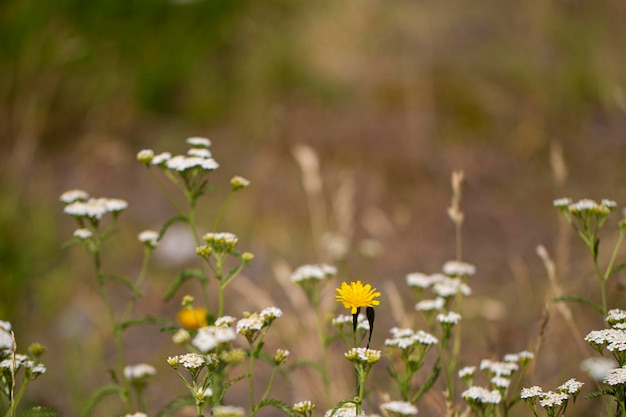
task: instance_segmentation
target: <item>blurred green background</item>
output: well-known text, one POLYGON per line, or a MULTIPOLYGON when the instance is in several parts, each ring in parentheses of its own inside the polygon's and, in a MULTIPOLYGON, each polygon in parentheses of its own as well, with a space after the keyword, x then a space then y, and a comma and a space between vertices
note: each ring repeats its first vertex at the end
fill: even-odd
MULTIPOLYGON (((182 153, 186 136, 207 136, 213 140, 213 154, 222 167, 214 174, 215 184, 225 184, 233 174, 248 177, 254 185, 236 200, 223 223, 258 255, 249 279, 273 291, 277 261, 291 266, 320 261, 299 166, 293 156, 294 145, 306 144, 317 153, 325 190, 320 204, 328 211, 322 229, 349 231, 352 239, 375 238, 383 245, 383 255, 367 265, 355 257, 349 260, 355 279, 363 277, 382 287, 391 280, 401 289, 406 272, 435 272, 454 255, 453 228, 445 213, 450 201, 450 171, 463 168, 467 180, 463 194, 465 259, 479 267, 473 286, 475 297, 505 304, 505 312, 467 322, 469 335, 475 325, 484 335, 467 343, 467 362, 531 347, 549 287, 534 247, 542 243, 555 253, 565 293, 592 292, 596 285, 582 243, 564 236, 551 200, 564 196, 614 199, 625 204, 626 108, 626 3, 620 0, 598 2, 529 0, 435 1, 315 0, 92 0, 5 0, 0 5, 0 187, 0 319, 11 321, 23 347, 35 339, 50 347, 50 355, 59 366, 34 384, 36 399, 73 416, 81 406, 85 393, 101 384, 110 350, 98 322, 99 306, 87 257, 77 249, 63 250, 60 245, 70 237, 74 224, 64 216, 57 196, 67 189, 82 188, 96 196, 125 198, 131 206, 123 216, 119 244, 111 246, 109 269, 131 274, 139 267, 140 257, 128 259, 137 231, 157 226, 173 212, 146 171, 135 160, 136 151, 145 148, 182 153), (341 213, 339 201, 351 209, 341 213)), ((555 313, 534 383, 555 386, 577 373, 582 352, 563 355, 562 338, 575 342, 555 313)), ((154 273, 162 278, 144 309, 169 315, 178 305, 162 305, 158 296, 178 266, 162 261, 154 273)), ((164 357, 131 338, 128 345, 141 346, 133 359, 158 363, 164 357)), ((600 323, 584 308, 572 307, 583 333, 600 323)), ((611 306, 625 308, 619 280, 611 283, 611 306)), ((202 212, 208 226, 217 212, 216 203, 207 203, 202 212)), ((222 187, 211 201, 221 201, 226 190, 222 187)))

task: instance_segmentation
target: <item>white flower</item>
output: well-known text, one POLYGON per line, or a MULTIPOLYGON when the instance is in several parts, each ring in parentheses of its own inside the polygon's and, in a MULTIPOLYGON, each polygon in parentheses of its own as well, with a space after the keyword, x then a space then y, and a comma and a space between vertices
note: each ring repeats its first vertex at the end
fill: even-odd
POLYGON ((420 301, 415 305, 415 309, 419 311, 426 311, 441 310, 445 304, 445 300, 441 297, 437 297, 436 299, 432 300, 429 299, 420 301))
POLYGON ((301 266, 294 271, 291 276, 292 282, 298 282, 312 280, 319 280, 319 281, 335 276, 338 270, 335 267, 324 264, 318 264, 316 265, 305 265, 301 266))
POLYGON ((172 336, 172 340, 175 344, 180 345, 185 345, 190 339, 190 332, 185 329, 178 329, 174 335, 172 336))
POLYGON ((245 412, 243 408, 234 406, 223 405, 219 405, 214 407, 212 411, 213 417, 245 417, 245 412))
POLYGON ((138 234, 138 239, 140 242, 145 244, 153 248, 157 247, 158 241, 159 233, 155 231, 151 230, 145 230, 138 234))
POLYGON ((462 368, 458 371, 458 375, 460 378, 464 378, 471 377, 474 375, 476 368, 475 366, 467 366, 462 368))
POLYGON ((304 414, 312 412, 315 408, 315 404, 314 404, 309 400, 304 400, 306 401, 302 401, 295 403, 292 407, 292 409, 297 413, 304 414))
POLYGON ((92 231, 88 229, 84 228, 79 228, 81 229, 78 229, 73 232, 73 236, 78 238, 82 240, 90 239, 93 235, 92 231))
POLYGON ((102 199, 102 203, 106 207, 107 211, 112 212, 119 212, 124 210, 128 207, 128 203, 124 200, 120 199, 102 199))
POLYGON ((603 379, 603 382, 608 384, 612 386, 617 385, 621 385, 626 383, 626 366, 619 368, 615 368, 609 371, 608 375, 603 379))
POLYGON ((46 369, 45 365, 41 363, 36 363, 38 364, 33 364, 31 367, 31 371, 34 376, 37 376, 45 373, 47 369, 46 369))
POLYGON ((617 309, 612 309, 607 312, 607 317, 606 315, 605 321, 612 325, 623 321, 626 320, 626 312, 625 310, 617 309))
POLYGON ((207 326, 199 329, 197 334, 191 342, 191 344, 200 350, 201 352, 206 353, 214 349, 219 345, 225 344, 235 339, 236 335, 233 329, 229 327, 223 327, 207 326))
POLYGON ((429 287, 433 282, 431 276, 421 273, 417 272, 415 273, 411 273, 406 276, 406 281, 407 285, 424 289, 429 287))
POLYGON ((266 308, 261 311, 259 315, 260 317, 265 323, 270 322, 277 318, 281 317, 283 313, 281 309, 280 309, 276 307, 272 306, 266 308))
POLYGON ((539 397, 541 397, 543 394, 542 388, 538 386, 533 386, 529 388, 523 388, 520 393, 520 398, 525 399, 539 397))
POLYGON ((569 198, 561 198, 553 201, 553 206, 558 208, 567 207, 571 204, 572 204, 572 200, 569 198))
POLYGON ((186 369, 191 370, 202 368, 206 364, 206 360, 204 356, 194 353, 188 353, 183 355, 178 356, 178 362, 183 365, 186 369))
POLYGON ((154 151, 150 149, 145 149, 138 152, 136 157, 138 161, 147 165, 149 165, 150 164, 154 157, 154 151))
POLYGON ((539 401, 540 405, 545 408, 552 408, 556 406, 561 406, 563 402, 569 398, 569 395, 565 393, 549 391, 544 393, 539 401))
POLYGON ((159 154, 154 156, 151 161, 152 165, 155 165, 160 166, 165 164, 172 156, 172 154, 168 152, 163 152, 159 154))
POLYGON ((211 143, 210 139, 202 137, 190 137, 186 139, 186 143, 194 147, 205 148, 211 147, 211 143))
POLYGON ((513 372, 518 370, 519 368, 518 364, 511 362, 504 362, 494 361, 487 359, 483 359, 480 364, 480 370, 487 371, 493 376, 504 376, 508 377, 512 375, 513 372))
POLYGON ((233 325, 231 324, 235 324, 236 318, 231 316, 222 316, 215 321, 215 326, 218 327, 229 327, 233 325))
POLYGON ((360 417, 364 415, 356 416, 356 405, 353 403, 346 403, 335 411, 334 414, 332 409, 327 411, 325 414, 325 417, 360 417))
POLYGON ((211 158, 204 158, 192 156, 189 157, 181 155, 177 155, 169 159, 165 162, 165 166, 170 169, 175 171, 182 172, 195 168, 199 168, 206 171, 211 171, 219 168, 219 164, 215 160, 211 158))
POLYGON ((608 375, 611 370, 617 366, 617 362, 615 360, 607 358, 587 358, 581 362, 580 369, 588 373, 590 377, 597 381, 601 381, 608 375))
POLYGON ((450 324, 454 325, 459 323, 458 322, 462 319, 461 315, 455 312, 448 312, 447 314, 443 314, 441 313, 437 315, 436 319, 439 323, 446 324, 450 324))
POLYGON ((482 387, 474 386, 466 390, 461 395, 464 400, 469 403, 474 402, 482 404, 499 404, 502 398, 500 392, 496 390, 489 391, 488 389, 482 387))
POLYGON ((258 314, 253 314, 249 316, 241 319, 237 323, 236 328, 236 332, 245 336, 256 332, 261 330, 264 326, 264 321, 260 318, 258 314))
POLYGON ((408 402, 400 401, 391 401, 381 405, 381 409, 387 411, 396 415, 414 415, 418 413, 418 408, 408 402))
POLYGON ((10 332, 12 328, 12 326, 10 322, 2 320, 0 320, 0 330, 3 330, 7 332, 10 332))
POLYGON ((142 363, 141 364, 131 365, 125 367, 123 373, 124 371, 124 376, 127 380, 131 381, 140 380, 145 378, 156 374, 156 369, 152 366, 148 364, 142 363))
POLYGON ((77 189, 73 189, 75 190, 70 190, 63 193, 60 197, 60 201, 66 204, 72 203, 76 201, 85 201, 89 198, 89 194, 83 190, 77 189))
POLYGON ((468 297, 471 293, 471 290, 469 286, 457 278, 453 278, 445 277, 445 279, 440 280, 433 285, 433 291, 439 296, 445 298, 451 297, 456 295, 460 293, 468 297))
POLYGON ((14 347, 13 339, 10 333, 9 332, 0 330, 0 352, 5 351, 12 351, 14 347))
POLYGON ((212 152, 205 148, 192 148, 188 150, 187 155, 189 156, 203 158, 207 159, 212 157, 212 152))
POLYGON ((504 377, 498 376, 494 376, 490 381, 495 387, 500 388, 506 389, 509 387, 510 383, 510 379, 504 377))
POLYGON ((123 417, 147 417, 147 414, 146 414, 142 412, 137 412, 135 413, 131 414, 127 414, 123 417))
POLYGON ((349 360, 355 362, 372 364, 378 362, 381 357, 381 351, 360 347, 358 348, 353 348, 348 351, 343 355, 349 360))
POLYGON ((581 389, 584 384, 583 382, 578 381, 574 378, 571 378, 563 384, 557 388, 560 391, 570 394, 577 394, 581 389))
POLYGON ((449 276, 471 276, 475 274, 476 269, 474 265, 468 263, 456 261, 449 261, 444 264, 442 269, 445 274, 449 276))
POLYGON ((91 199, 86 202, 80 201, 76 201, 67 205, 64 209, 64 212, 69 215, 76 217, 87 217, 99 220, 106 214, 108 210, 104 204, 98 199, 91 199))
POLYGON ((211 388, 209 387, 208 387, 204 389, 202 387, 198 387, 196 393, 199 396, 203 398, 208 398, 212 397, 213 393, 211 388))

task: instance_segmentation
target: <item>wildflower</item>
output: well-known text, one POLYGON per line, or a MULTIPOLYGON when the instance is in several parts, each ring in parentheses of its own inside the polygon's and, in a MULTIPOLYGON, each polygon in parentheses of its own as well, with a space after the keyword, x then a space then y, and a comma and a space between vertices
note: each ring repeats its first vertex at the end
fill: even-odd
POLYGON ((468 297, 471 293, 471 290, 469 286, 457 278, 453 278, 445 277, 445 279, 441 280, 433 285, 433 290, 437 295, 441 297, 446 298, 452 297, 460 293, 468 297))
POLYGON ((233 329, 229 327, 221 327, 210 326, 206 327, 203 327, 199 329, 197 334, 191 342, 191 344, 203 352, 206 353, 214 349, 218 346, 228 343, 235 339, 236 335, 233 329))
POLYGON ((158 232, 151 230, 145 230, 138 234, 138 240, 149 248, 156 248, 156 247, 158 243, 158 239, 159 235, 158 232))
POLYGON ((126 379, 130 381, 142 380, 147 378, 156 374, 156 369, 152 366, 148 364, 143 363, 135 365, 130 365, 125 367, 123 372, 126 379))
POLYGON ((533 386, 529 388, 523 388, 520 393, 520 398, 525 399, 523 400, 531 399, 543 396, 543 392, 541 387, 537 386, 533 386))
POLYGON ((180 361, 178 356, 174 356, 172 357, 168 357, 167 360, 168 365, 175 369, 176 369, 180 361))
POLYGON ((65 213, 71 216, 80 218, 81 217, 87 217, 96 220, 100 220, 108 211, 106 207, 100 199, 90 199, 87 201, 76 201, 67 205, 64 209, 65 213))
POLYGON ((391 401, 381 405, 381 409, 387 411, 391 417, 398 417, 402 416, 417 415, 418 411, 417 407, 408 402, 402 401, 391 401))
POLYGON ((164 152, 154 156, 152 160, 152 165, 159 166, 164 166, 167 162, 172 157, 171 153, 167 152, 164 152))
POLYGON ((615 324, 624 322, 626 319, 626 312, 625 310, 617 309, 612 309, 607 312, 607 315, 605 319, 605 320, 609 325, 614 326, 615 324))
POLYGON ((624 367, 611 369, 608 374, 604 377, 603 382, 607 384, 612 386, 626 384, 626 366, 622 366, 624 367))
POLYGON ((461 315, 455 312, 449 312, 445 314, 441 313, 437 315, 436 320, 442 324, 445 325, 445 324, 452 325, 458 324, 458 322, 462 319, 461 315))
POLYGON ((549 391, 544 393, 539 401, 540 405, 545 408, 553 408, 561 405, 568 400, 569 396, 567 393, 549 391))
POLYGON ((215 326, 218 327, 229 327, 233 325, 236 320, 236 318, 231 316, 222 316, 215 321, 215 326))
POLYGON ((335 260, 340 260, 345 259, 350 249, 350 242, 346 237, 334 232, 328 232, 323 235, 321 239, 321 245, 325 250, 330 257, 335 260))
POLYGON ((287 350, 281 349, 277 349, 276 353, 273 359, 275 364, 279 365, 287 361, 287 359, 290 354, 291 353, 287 350))
POLYGON ((315 404, 314 404, 309 400, 304 400, 306 401, 301 401, 296 403, 292 406, 292 410, 297 413, 305 415, 308 413, 309 415, 315 408, 315 404))
POLYGON ((188 150, 187 155, 192 157, 196 157, 203 158, 207 159, 212 157, 212 154, 208 149, 204 148, 192 148, 188 150))
POLYGON ((504 362, 494 361, 487 359, 483 359, 480 364, 480 370, 487 371, 490 375, 495 376, 504 376, 508 377, 512 375, 513 372, 518 370, 519 366, 515 363, 509 362, 504 362))
POLYGON ((230 252, 232 251, 238 242, 238 238, 235 234, 227 232, 223 232, 219 233, 208 233, 203 236, 203 240, 215 251, 219 253, 230 252))
POLYGON ((440 310, 445 306, 445 301, 443 297, 438 297, 433 300, 427 299, 429 300, 423 300, 419 302, 415 305, 415 310, 427 312, 440 310))
POLYGON ((205 399, 212 397, 213 393, 212 389, 209 387, 204 388, 202 387, 197 387, 196 396, 196 398, 198 398, 202 400, 205 399))
POLYGON ((185 329, 178 329, 174 335, 172 336, 172 340, 175 344, 180 345, 184 345, 188 343, 191 337, 189 332, 185 329))
POLYGON ((194 330, 202 327, 207 326, 207 310, 202 308, 189 306, 181 309, 178 314, 177 317, 178 322, 184 327, 188 329, 194 330))
POLYGON ((60 201, 66 204, 72 203, 76 201, 85 201, 89 198, 89 194, 82 190, 78 189, 74 189, 64 192, 60 197, 60 201))
MULTIPOLYGON (((187 370, 196 370, 201 368, 206 365, 206 358, 203 356, 196 353, 186 353, 188 354, 181 355, 177 357, 179 363, 183 365, 187 370)), ((168 363, 170 362, 168 357, 168 363)))
POLYGON ((406 280, 407 284, 411 287, 416 287, 422 289, 428 288, 433 282, 431 276, 421 273, 417 272, 415 273, 411 273, 406 276, 406 280))
POLYGON ((381 351, 360 347, 351 349, 345 353, 345 357, 352 362, 358 364, 373 364, 379 361, 381 357, 381 351))
POLYGON ((468 263, 456 261, 449 261, 444 264, 442 269, 444 273, 449 276, 457 277, 464 276, 471 276, 475 274, 476 269, 474 265, 468 263))
POLYGON ((85 228, 81 228, 79 229, 78 229, 73 232, 73 236, 82 240, 86 240, 92 237, 94 233, 90 230, 85 228))
POLYGON ((107 211, 114 213, 116 213, 120 212, 124 210, 128 207, 128 203, 124 200, 120 199, 114 199, 101 199, 107 211))
POLYGON ((214 407, 212 411, 213 417, 245 417, 245 413, 243 408, 234 406, 223 405, 219 405, 214 407))
POLYGON ((193 147, 202 148, 207 148, 211 146, 211 142, 210 139, 202 137, 190 137, 186 139, 186 143, 193 147))
POLYGON ((319 264, 315 265, 303 265, 296 269, 291 275, 291 281, 297 283, 305 281, 321 281, 325 279, 330 278, 336 275, 337 271, 335 267, 324 264, 319 264))
POLYGON ((231 178, 230 182, 232 191, 236 191, 241 189, 246 188, 250 185, 250 181, 247 179, 243 177, 239 176, 235 176, 231 178))
POLYGON ((510 383, 510 379, 504 377, 498 376, 493 376, 495 377, 491 378, 490 383, 494 385, 497 389, 498 388, 506 390, 509 387, 510 383))
POLYGON ((272 306, 264 309, 260 312, 259 316, 261 320, 263 320, 265 326, 269 326, 275 319, 281 317, 283 313, 281 309, 280 309, 276 307, 272 306))
POLYGON ((142 412, 137 412, 135 413, 131 414, 127 414, 123 417, 147 417, 147 414, 146 414, 142 412))
POLYGON ((219 359, 225 363, 235 365, 244 361, 248 355, 243 349, 237 348, 236 349, 228 350, 220 352, 219 359))
MULTIPOLYGON (((0 328, 0 355, 1 357, 2 351, 12 351, 14 347, 13 337, 12 336, 10 332, 10 323, 9 324, 9 329, 5 330, 4 328, 0 328)), ((9 322, 5 322, 3 323, 7 323, 9 322)))
POLYGON ((463 379, 469 378, 473 376, 475 372, 476 368, 475 366, 468 366, 461 368, 458 372, 458 376, 463 379))
POLYGON ((502 397, 500 392, 496 390, 489 391, 488 389, 482 387, 474 386, 469 388, 461 394, 462 398, 470 405, 497 404, 501 402, 502 397))
POLYGON ((571 378, 563 384, 556 389, 562 392, 574 395, 578 393, 581 389, 584 384, 583 382, 578 381, 574 378, 571 378))
POLYGON ((183 173, 194 168, 198 168, 204 171, 212 171, 218 169, 219 165, 213 158, 204 158, 193 156, 188 156, 178 155, 170 158, 164 163, 165 167, 171 170, 183 173))
POLYGON ((617 366, 617 362, 615 360, 607 358, 587 358, 581 362, 580 369, 588 373, 590 377, 597 381, 601 381, 609 374, 611 370, 617 366))
POLYGON ((403 350, 408 349, 417 345, 427 346, 431 346, 438 343, 438 339, 432 335, 422 330, 415 332, 410 329, 400 329, 395 327, 389 330, 393 337, 385 340, 385 345, 391 347, 397 347, 403 350))
POLYGON ((325 413, 325 417, 361 417, 364 415, 356 416, 356 404, 352 403, 347 403, 336 409, 329 410, 325 413))
POLYGON ((382 294, 381 293, 372 288, 370 284, 363 285, 359 279, 359 281, 350 283, 349 285, 345 282, 342 283, 341 288, 336 289, 338 295, 335 296, 337 301, 343 303, 344 307, 351 309, 351 314, 356 314, 359 307, 370 307, 379 305, 380 301, 374 299, 382 294))
POLYGON ((250 342, 256 337, 258 333, 264 326, 264 320, 260 318, 258 314, 255 313, 241 319, 237 323, 236 328, 236 332, 246 337, 250 342))
POLYGON ((145 149, 140 151, 137 154, 137 160, 143 164, 148 167, 151 163, 154 157, 154 151, 149 149, 145 149))
POLYGON ((522 351, 517 354, 519 359, 520 364, 523 366, 527 364, 529 362, 534 358, 534 353, 529 351, 523 350, 525 351, 522 351))

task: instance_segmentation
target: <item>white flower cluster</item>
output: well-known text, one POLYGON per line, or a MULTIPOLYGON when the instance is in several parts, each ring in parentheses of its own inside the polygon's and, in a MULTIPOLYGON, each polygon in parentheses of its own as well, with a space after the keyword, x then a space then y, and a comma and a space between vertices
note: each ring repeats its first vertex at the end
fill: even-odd
POLYGON ((345 355, 346 359, 356 363, 373 364, 379 361, 381 357, 381 351, 377 350, 368 349, 368 348, 359 347, 357 348, 353 348, 346 352, 345 355))
POLYGON ((622 385, 626 384, 626 365, 621 367, 612 369, 608 373, 603 380, 603 382, 609 385, 613 386, 618 385, 622 385))
POLYGON ((89 218, 93 220, 101 220, 103 216, 109 213, 117 214, 128 207, 128 203, 124 200, 120 199, 98 198, 89 198, 88 194, 81 190, 72 190, 66 192, 61 195, 60 200, 66 204, 64 211, 68 215, 79 218, 89 218))
POLYGON ((465 391, 461 394, 462 398, 469 404, 499 404, 502 399, 501 393, 497 390, 489 390, 483 387, 476 386, 472 386, 465 391))
POLYGON ((519 369, 519 364, 512 362, 508 362, 494 361, 487 359, 483 359, 480 364, 480 370, 486 372, 490 377, 497 376, 501 376, 510 377, 513 373, 519 369))
POLYGON ((212 158, 212 154, 207 148, 212 144, 208 138, 192 137, 185 141, 191 146, 186 155, 180 155, 172 156, 170 152, 165 152, 155 155, 153 150, 147 149, 141 150, 137 155, 137 160, 148 166, 152 165, 157 166, 181 173, 185 173, 191 170, 198 169, 205 171, 212 171, 219 168, 219 164, 212 158))
POLYGON ((4 369, 8 370, 13 373, 16 373, 18 370, 23 368, 29 371, 35 377, 42 374, 46 372, 46 368, 44 364, 36 362, 30 359, 27 355, 19 354, 15 354, 15 356, 4 359, 0 362, 0 370, 4 369))
POLYGON ((232 251, 238 242, 238 238, 235 234, 228 232, 210 232, 212 233, 207 233, 203 236, 203 240, 216 252, 228 252, 232 251))
POLYGON ((617 351, 622 352, 626 350, 626 331, 620 329, 610 328, 611 329, 594 330, 585 336, 584 340, 588 342, 593 347, 601 352, 602 348, 605 347, 609 352, 617 351))
POLYGON ((141 364, 131 365, 125 367, 123 371, 124 376, 127 380, 132 381, 142 380, 148 377, 156 375, 156 369, 152 366, 148 364, 142 363, 141 364))
POLYGON ((203 353, 208 353, 218 346, 226 344, 232 341, 236 338, 236 332, 230 327, 218 326, 207 326, 199 329, 195 337, 192 339, 191 344, 203 353))
POLYGON ((557 387, 556 391, 550 391, 544 392, 542 388, 538 386, 534 386, 527 388, 523 388, 520 393, 520 398, 533 405, 539 398, 539 404, 545 408, 550 408, 559 407, 567 403, 570 395, 571 395, 575 398, 580 391, 584 383, 572 378, 563 384, 557 387))
POLYGON ((475 274, 476 270, 475 266, 471 264, 463 262, 457 261, 448 261, 443 265, 442 269, 445 275, 452 276, 472 276, 475 274))
POLYGON ((606 216, 612 212, 617 207, 617 203, 613 200, 603 199, 598 203, 591 199, 582 199, 574 203, 570 198, 561 198, 553 201, 553 205, 558 209, 565 210, 574 215, 577 216, 588 214, 595 215, 606 216))
POLYGON ((312 412, 315 408, 315 404, 314 404, 309 400, 306 400, 295 403, 292 407, 293 411, 300 414, 306 414, 312 412))
MULTIPOLYGON (((365 417, 364 413, 357 415, 356 412, 356 405, 353 403, 346 403, 340 407, 336 409, 327 410, 323 417, 365 417)), ((371 416, 374 417, 376 416, 371 416)))
POLYGON ((11 334, 12 327, 10 322, 6 321, 0 320, 0 355, 4 351, 13 351, 14 345, 13 338, 11 334))
POLYGON ((212 410, 212 417, 245 417, 245 412, 243 408, 234 406, 224 405, 217 405, 212 410))
POLYGON ((427 299, 420 301, 414 306, 417 311, 422 311, 426 312, 433 311, 438 311, 442 309, 445 305, 445 299, 441 297, 438 297, 434 299, 427 299))
POLYGON ((402 329, 395 327, 389 330, 393 338, 385 339, 385 346, 392 347, 396 347, 405 350, 415 347, 418 345, 427 346, 431 346, 438 343, 438 339, 434 336, 422 330, 414 331, 408 328, 402 329))
POLYGON ((301 266, 294 271, 291 276, 291 281, 296 283, 306 281, 321 281, 328 278, 335 276, 338 270, 335 267, 324 264, 318 264, 316 265, 305 265, 301 266))
POLYGON ((417 407, 408 402, 402 401, 391 401, 382 404, 380 408, 388 412, 393 416, 404 416, 417 415, 418 411, 417 407))
POLYGON ((193 371, 200 369, 207 364, 207 357, 196 353, 189 353, 172 357, 168 357, 167 361, 170 366, 175 367, 180 363, 185 369, 193 371))
MULTIPOLYGON (((342 328, 345 324, 352 326, 353 320, 353 316, 349 315, 342 314, 332 318, 331 323, 334 327, 342 328)), ((362 314, 357 317, 357 330, 369 331, 370 327, 369 322, 362 314)))
POLYGON ((446 313, 441 313, 437 315, 436 320, 440 323, 446 325, 455 325, 459 323, 462 317, 461 315, 455 312, 448 312, 446 313))
POLYGON ((612 309, 607 312, 607 315, 605 319, 606 322, 613 327, 616 327, 617 324, 623 324, 626 320, 626 312, 625 310, 617 309, 612 309))
POLYGON ((138 234, 138 240, 142 243, 146 245, 151 248, 155 248, 157 246, 158 242, 159 233, 155 231, 151 230, 144 230, 138 234))
POLYGON ((476 366, 465 366, 458 371, 458 376, 463 379, 473 377, 474 374, 476 370, 476 366))
POLYGON ((568 393, 562 392, 547 391, 543 393, 540 398, 539 403, 542 407, 547 408, 552 408, 563 405, 563 402, 567 401, 569 397, 568 393))

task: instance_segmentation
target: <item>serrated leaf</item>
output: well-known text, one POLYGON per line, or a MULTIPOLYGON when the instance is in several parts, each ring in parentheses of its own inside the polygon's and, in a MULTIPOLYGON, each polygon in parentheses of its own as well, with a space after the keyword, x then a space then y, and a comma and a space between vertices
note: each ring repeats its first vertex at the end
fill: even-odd
POLYGON ((204 282, 205 278, 201 270, 197 269, 188 269, 183 271, 179 274, 177 276, 168 289, 165 294, 163 300, 166 301, 170 300, 175 294, 178 289, 187 281, 193 278, 197 278, 203 282, 204 282))
POLYGON ((16 417, 55 417, 61 413, 57 410, 53 409, 44 407, 33 407, 32 409, 20 412, 16 414, 16 417))
POLYGON ((118 327, 122 330, 124 330, 129 327, 138 325, 149 324, 160 324, 167 323, 169 320, 165 318, 157 316, 146 316, 141 318, 128 320, 118 323, 118 327))
POLYGON ((613 396, 616 393, 612 390, 600 390, 588 394, 583 398, 588 399, 592 399, 607 395, 613 396))
POLYGON ((270 399, 265 399, 256 404, 254 408, 253 413, 257 412, 263 407, 267 406, 271 406, 276 408, 282 411, 286 414, 291 417, 297 417, 301 414, 296 413, 292 408, 285 403, 281 401, 270 399))
POLYGON ((190 395, 187 396, 179 397, 171 401, 167 404, 157 413, 155 417, 169 417, 172 413, 181 409, 185 407, 195 405, 195 399, 190 395))
POLYGON ((600 314, 603 315, 601 307, 590 300, 586 298, 578 296, 563 296, 552 299, 553 302, 575 302, 587 305, 591 307, 595 310, 600 314))
POLYGON ((120 386, 116 385, 107 385, 96 390, 91 396, 89 400, 87 405, 84 410, 81 414, 81 417, 85 417, 89 416, 98 403, 108 396, 114 394, 118 394, 122 395, 123 390, 120 386))
POLYGON ((143 293, 130 278, 124 275, 120 274, 102 274, 101 277, 104 280, 112 280, 117 281, 127 286, 131 290, 134 295, 139 296, 143 296, 143 293))

